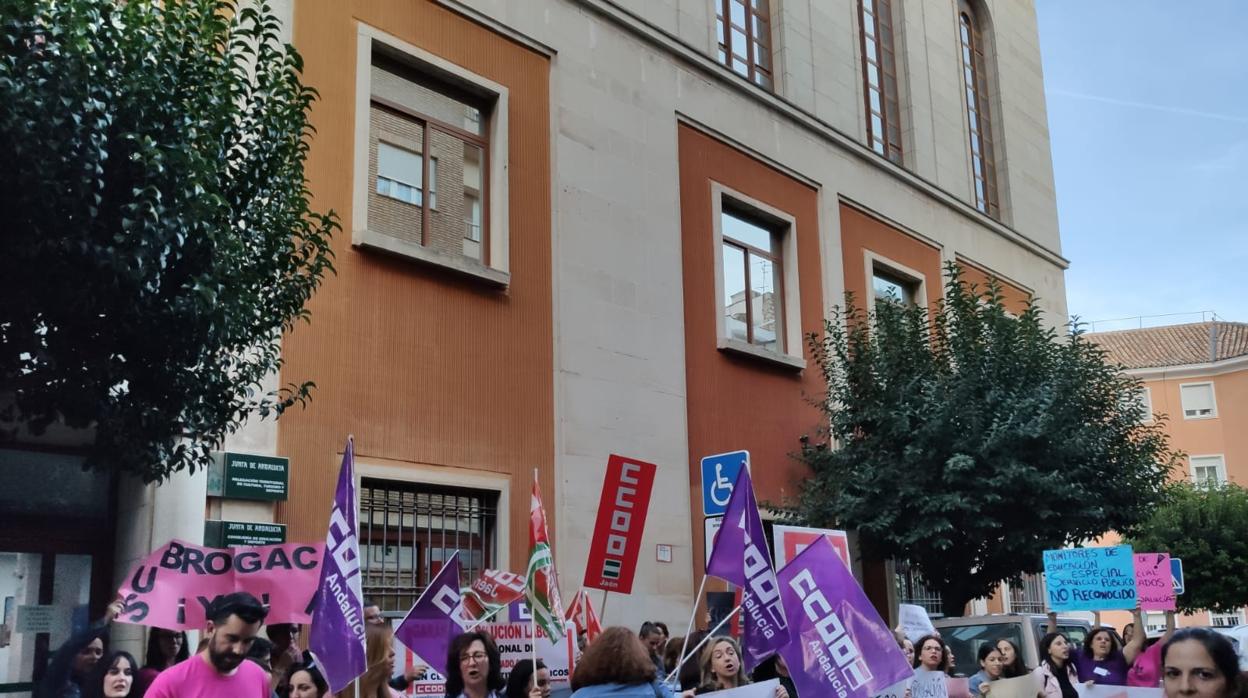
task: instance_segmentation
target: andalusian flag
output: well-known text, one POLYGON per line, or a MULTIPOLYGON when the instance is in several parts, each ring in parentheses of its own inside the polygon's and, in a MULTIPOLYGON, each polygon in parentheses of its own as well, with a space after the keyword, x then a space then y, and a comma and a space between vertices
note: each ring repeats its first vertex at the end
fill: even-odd
POLYGON ((537 482, 535 481, 532 492, 529 533, 530 551, 526 577, 525 595, 536 625, 540 626, 553 642, 557 642, 565 636, 564 615, 557 584, 557 576, 547 531, 546 519, 537 482))

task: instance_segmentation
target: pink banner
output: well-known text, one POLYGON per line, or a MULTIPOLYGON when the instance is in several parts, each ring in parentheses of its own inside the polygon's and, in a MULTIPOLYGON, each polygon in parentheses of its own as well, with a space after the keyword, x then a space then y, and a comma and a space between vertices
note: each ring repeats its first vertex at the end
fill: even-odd
POLYGON ((127 576, 118 592, 126 607, 118 621, 171 629, 202 629, 206 626, 205 609, 218 596, 239 591, 249 592, 270 608, 266 623, 307 623, 311 620, 307 607, 317 588, 324 543, 301 543, 221 549, 203 547, 175 539, 154 551, 127 576))
POLYGON ((1152 610, 1171 611, 1176 610, 1176 601, 1171 573, 1170 557, 1168 553, 1136 553, 1134 557, 1134 569, 1136 578, 1137 600, 1139 607, 1144 610, 1152 610))

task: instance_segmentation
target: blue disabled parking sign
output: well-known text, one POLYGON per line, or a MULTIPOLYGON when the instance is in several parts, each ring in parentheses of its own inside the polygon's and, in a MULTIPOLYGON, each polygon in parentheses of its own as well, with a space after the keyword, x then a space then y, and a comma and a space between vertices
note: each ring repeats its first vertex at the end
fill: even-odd
POLYGON ((735 482, 742 467, 748 467, 749 459, 749 452, 743 450, 704 457, 701 461, 702 495, 704 514, 708 516, 721 515, 725 513, 735 482))

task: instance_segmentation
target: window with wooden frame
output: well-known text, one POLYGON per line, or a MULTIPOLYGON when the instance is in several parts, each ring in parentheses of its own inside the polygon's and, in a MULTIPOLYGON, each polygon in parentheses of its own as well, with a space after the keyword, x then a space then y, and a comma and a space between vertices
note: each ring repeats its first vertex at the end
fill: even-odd
POLYGON ((489 101, 386 56, 375 54, 370 78, 368 218, 370 230, 452 257, 463 257, 482 265, 489 265, 488 195, 486 191, 489 178, 489 101))
POLYGON ((769 0, 715 0, 719 61, 750 81, 769 90, 774 89, 769 10, 769 0))
POLYGON ((725 201, 721 213, 721 256, 723 275, 722 302, 725 330, 728 338, 778 353, 785 353, 783 240, 784 232, 772 224, 748 213, 745 209, 731 206, 729 201, 725 201))
POLYGON ((970 148, 974 193, 974 201, 976 208, 994 218, 1000 218, 1000 201, 996 176, 995 150, 992 133, 990 94, 986 64, 984 40, 980 21, 968 0, 959 0, 959 31, 970 148))
POLYGON ((868 145, 879 154, 898 164, 902 164, 901 124, 896 56, 894 45, 895 29, 892 18, 892 0, 859 0, 860 38, 862 57, 868 145))

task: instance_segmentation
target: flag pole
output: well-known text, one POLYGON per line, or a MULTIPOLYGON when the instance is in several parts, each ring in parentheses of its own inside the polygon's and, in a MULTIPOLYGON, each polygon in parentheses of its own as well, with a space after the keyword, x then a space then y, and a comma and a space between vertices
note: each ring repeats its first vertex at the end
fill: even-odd
MULTIPOLYGON (((689 639, 699 607, 699 603, 704 591, 709 575, 704 572, 699 588, 694 601, 693 608, 682 644, 680 656, 685 657, 689 639)), ((679 663, 676 670, 679 671, 679 663)))
MULTIPOLYGON (((536 646, 537 642, 536 619, 536 614, 530 603, 531 643, 531 653, 532 667, 534 680, 536 680, 537 672, 537 657, 536 646)), ((537 468, 534 468, 534 482, 540 493, 539 473, 537 468)), ((550 552, 553 571, 553 545, 550 552)), ((554 581, 557 589, 557 578, 554 581)), ((544 521, 544 510, 542 514, 544 521)))
MULTIPOLYGON (((604 595, 602 603, 600 609, 599 619, 600 623, 605 623, 605 611, 609 590, 604 589, 604 595)), ((588 602, 588 598, 586 595, 586 599, 588 602)))
POLYGON ((672 679, 678 675, 684 663, 709 641, 715 637, 715 632, 719 630, 726 623, 734 617, 741 611, 743 605, 739 605, 728 614, 712 629, 708 633, 689 653, 690 654, 685 656, 682 648, 682 657, 677 664, 675 669, 666 677, 664 683, 669 683, 672 679))

